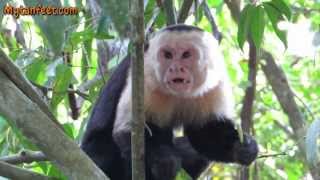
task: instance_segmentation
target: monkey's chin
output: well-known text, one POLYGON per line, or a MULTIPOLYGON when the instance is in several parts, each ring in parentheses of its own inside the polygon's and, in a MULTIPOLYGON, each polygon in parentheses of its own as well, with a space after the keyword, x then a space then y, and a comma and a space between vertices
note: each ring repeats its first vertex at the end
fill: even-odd
POLYGON ((175 96, 182 97, 187 97, 191 96, 192 92, 192 86, 189 84, 169 84, 171 85, 167 85, 167 89, 169 90, 169 93, 175 96))

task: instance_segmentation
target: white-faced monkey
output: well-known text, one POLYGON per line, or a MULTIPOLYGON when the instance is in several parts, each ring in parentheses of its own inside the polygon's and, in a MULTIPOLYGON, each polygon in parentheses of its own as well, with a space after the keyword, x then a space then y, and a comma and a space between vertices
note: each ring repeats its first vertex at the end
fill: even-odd
MULTIPOLYGON (((168 27, 156 33, 149 41, 144 56, 144 80, 144 105, 146 120, 146 125, 152 133, 145 132, 146 160, 146 174, 147 180, 173 180, 178 170, 182 167, 194 178, 198 177, 210 161, 231 162, 248 165, 257 157, 258 149, 256 141, 250 135, 245 135, 242 144, 233 123, 234 111, 232 92, 231 87, 223 58, 220 52, 217 40, 210 34, 196 27, 181 24, 168 27), (184 130, 184 138, 176 139, 173 135, 173 128, 181 126, 184 130)), ((130 140, 131 124, 131 86, 130 59, 126 58, 115 70, 101 94, 92 112, 82 144, 82 148, 105 173, 113 180, 131 180, 131 144, 130 140)))

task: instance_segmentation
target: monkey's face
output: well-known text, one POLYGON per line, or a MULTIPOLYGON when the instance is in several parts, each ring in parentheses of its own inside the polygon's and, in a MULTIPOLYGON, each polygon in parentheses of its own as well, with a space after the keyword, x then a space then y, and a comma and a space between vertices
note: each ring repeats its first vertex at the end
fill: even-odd
MULTIPOLYGON (((149 75, 154 74, 157 82, 155 84, 162 90, 160 91, 180 97, 192 97, 200 95, 212 88, 215 87, 220 79, 219 68, 219 62, 220 60, 217 55, 217 46, 214 42, 215 40, 211 35, 199 32, 163 32, 150 40, 150 45, 145 55, 145 69, 153 71, 153 73, 148 73, 149 75)), ((153 78, 145 77, 149 80, 153 78)))
POLYGON ((193 92, 198 84, 200 84, 195 82, 203 82, 203 78, 204 74, 201 70, 205 70, 200 67, 200 53, 196 46, 189 42, 179 41, 170 41, 170 43, 166 43, 161 46, 158 51, 157 56, 157 60, 159 64, 159 69, 162 83, 169 92, 175 95, 180 95, 185 96, 193 92))

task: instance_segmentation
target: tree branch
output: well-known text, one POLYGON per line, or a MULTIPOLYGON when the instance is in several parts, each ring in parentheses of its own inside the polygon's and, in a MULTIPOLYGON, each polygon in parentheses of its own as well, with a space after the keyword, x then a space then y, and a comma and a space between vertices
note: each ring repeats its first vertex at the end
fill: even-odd
POLYGON ((48 107, 34 89, 32 85, 27 81, 26 80, 21 72, 13 63, 9 58, 3 51, 4 50, 0 49, 0 71, 1 71, 6 74, 6 75, 16 86, 17 87, 32 101, 37 104, 42 111, 60 128, 63 129, 63 128, 56 120, 54 116, 51 112, 48 107))
MULTIPOLYGON (((282 69, 277 66, 273 57, 270 52, 262 51, 262 57, 266 62, 261 64, 262 69, 276 96, 282 108, 289 118, 289 123, 294 132, 293 136, 298 145, 303 158, 306 163, 306 156, 304 155, 305 151, 305 145, 304 141, 299 140, 306 135, 305 121, 294 98, 294 94, 291 89, 289 85, 288 81, 282 69)), ((314 179, 320 179, 320 170, 319 172, 320 167, 317 167, 310 165, 309 166, 310 171, 314 179)))
POLYGON ((225 3, 228 7, 230 11, 232 17, 235 22, 238 23, 239 21, 240 14, 240 10, 241 0, 224 0, 225 3))
MULTIPOLYGON (((77 94, 83 98, 86 99, 90 98, 89 97, 89 95, 79 90, 75 89, 70 89, 70 88, 66 91, 68 92, 77 94)), ((33 83, 32 83, 34 86, 38 88, 43 92, 53 91, 53 88, 51 87, 47 87, 39 84, 33 83)), ((66 93, 64 92, 56 92, 59 93, 66 93)))
POLYGON ((171 0, 164 0, 164 3, 163 3, 166 16, 167 24, 168 25, 172 25, 177 23, 177 21, 175 11, 173 4, 173 1, 171 0))
POLYGON ((179 13, 178 18, 177 22, 178 20, 178 23, 184 23, 187 18, 189 14, 189 12, 194 0, 184 0, 180 10, 179 13))
POLYGON ((296 140, 300 139, 300 137, 303 137, 305 133, 305 122, 302 116, 298 106, 294 99, 294 95, 290 87, 286 77, 283 71, 278 67, 273 58, 271 54, 263 50, 262 57, 265 61, 264 62, 266 63, 261 63, 261 65, 262 69, 276 96, 282 108, 289 118, 289 122, 295 133, 294 135, 296 140))
MULTIPOLYGON (((62 130, 58 128, 48 116, 42 110, 36 103, 31 100, 0 70, 0 80, 1 84, 0 99, 0 114, 13 124, 17 126, 28 139, 42 150, 50 160, 52 160, 67 177, 72 180, 75 179, 107 179, 103 172, 98 168, 84 152, 82 152, 78 145, 66 136, 62 130)), ((4 60, 0 59, 0 63, 4 60)))
POLYGON ((19 154, 7 156, 1 157, 0 160, 1 161, 11 164, 16 165, 16 164, 27 163, 38 162, 42 161, 46 161, 48 160, 47 158, 42 152, 38 151, 21 151, 19 154))
POLYGON ((30 171, 25 169, 0 161, 0 174, 3 178, 4 177, 16 180, 45 180, 56 179, 54 178, 49 177, 30 171))
POLYGON ((249 47, 250 45, 249 52, 249 56, 248 71, 249 69, 248 76, 248 82, 250 83, 248 87, 247 87, 245 91, 245 95, 242 103, 243 107, 240 115, 241 119, 241 125, 244 131, 244 132, 249 133, 252 125, 253 104, 254 103, 256 86, 257 65, 257 50, 255 46, 252 41, 249 40, 249 47))
POLYGON ((258 159, 265 158, 274 157, 288 155, 284 152, 281 153, 271 154, 269 154, 261 155, 256 158, 258 159))
POLYGON ((207 1, 203 1, 203 3, 205 15, 207 18, 211 26, 212 31, 215 38, 220 42, 222 38, 222 34, 219 31, 213 16, 207 3, 207 1))
MULTIPOLYGON (((240 116, 241 118, 241 126, 244 132, 249 133, 251 132, 253 124, 252 122, 253 120, 253 106, 255 97, 256 85, 257 65, 257 50, 252 40, 250 38, 249 41, 249 54, 248 71, 249 69, 248 76, 248 82, 250 83, 248 87, 247 87, 245 91, 245 95, 242 102, 243 105, 240 116)), ((248 180, 249 178, 249 168, 244 166, 241 170, 241 175, 240 179, 243 180, 248 180)))
POLYGON ((132 0, 130 6, 130 12, 131 37, 132 47, 130 55, 131 57, 131 70, 132 78, 131 76, 132 86, 132 105, 131 103, 132 111, 132 119, 131 123, 132 127, 131 134, 132 160, 132 180, 145 180, 145 141, 145 132, 144 125, 145 121, 144 110, 144 39, 145 41, 144 32, 144 0, 132 0))

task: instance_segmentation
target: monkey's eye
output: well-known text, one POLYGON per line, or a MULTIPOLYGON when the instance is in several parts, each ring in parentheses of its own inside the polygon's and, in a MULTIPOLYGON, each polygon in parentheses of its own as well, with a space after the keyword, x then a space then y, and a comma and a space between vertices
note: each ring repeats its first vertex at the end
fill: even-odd
POLYGON ((164 57, 167 59, 172 59, 173 57, 172 53, 169 51, 164 51, 164 57))
POLYGON ((191 55, 190 51, 185 51, 182 55, 182 59, 185 59, 191 57, 191 55))

